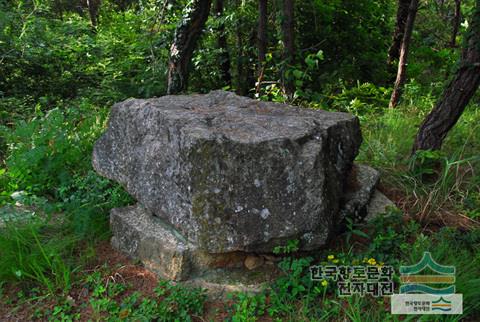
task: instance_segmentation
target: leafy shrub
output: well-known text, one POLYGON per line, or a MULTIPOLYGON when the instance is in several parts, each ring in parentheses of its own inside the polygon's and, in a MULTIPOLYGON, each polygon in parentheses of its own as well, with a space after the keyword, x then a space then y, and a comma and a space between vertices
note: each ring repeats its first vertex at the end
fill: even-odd
POLYGON ((416 222, 412 221, 407 222, 406 224, 403 212, 396 209, 389 209, 386 214, 380 215, 373 219, 367 226, 369 231, 368 234, 371 239, 366 251, 364 252, 364 256, 373 258, 391 265, 398 264, 401 258, 408 254, 412 242, 417 235, 420 228, 416 222))
POLYGON ((132 201, 120 186, 100 177, 91 170, 91 153, 93 143, 103 129, 106 112, 99 111, 87 101, 77 101, 74 108, 63 111, 57 108, 44 113, 39 110, 30 122, 19 121, 14 128, 4 127, 1 130, 7 145, 6 169, 0 170, 0 183, 2 188, 1 203, 17 202, 37 208, 45 220, 28 224, 18 223, 8 225, 0 240, 2 262, 0 266, 0 275, 12 280, 43 285, 51 293, 58 289, 69 288, 71 272, 76 265, 81 265, 73 254, 79 245, 80 239, 90 243, 108 235, 108 212, 112 208, 132 201), (56 222, 50 223, 47 218, 53 214, 56 222), (14 195, 19 197, 13 200, 14 195))
POLYGON ((206 298, 205 290, 198 288, 190 289, 167 281, 159 282, 159 286, 155 289, 156 295, 163 298, 158 304, 158 309, 159 319, 162 321, 191 321, 192 315, 201 315, 203 311, 206 298))
POLYGON ((72 174, 81 172, 90 167, 90 156, 94 139, 102 132, 105 113, 96 115, 89 112, 86 118, 83 113, 85 106, 64 111, 57 108, 49 111, 44 115, 40 114, 29 121, 19 121, 13 130, 4 127, 0 130, 5 139, 8 149, 8 154, 6 160, 7 169, 6 173, 10 180, 8 190, 24 190, 32 193, 56 196, 58 187, 65 186, 72 180, 72 174))
POLYGON ((261 317, 265 314, 266 304, 266 298, 265 294, 253 295, 254 296, 243 293, 239 293, 235 299, 235 302, 233 306, 234 312, 232 315, 231 320, 233 322, 252 322, 257 321, 257 317, 261 317))
POLYGON ((75 175, 69 185, 61 187, 58 192, 60 200, 59 207, 65 214, 75 235, 87 239, 91 237, 100 237, 109 235, 108 220, 108 214, 111 208, 132 204, 133 200, 123 189, 120 185, 101 177, 92 170, 89 170, 86 175, 75 175))
POLYGON ((349 88, 342 82, 339 83, 339 88, 335 90, 333 88, 329 91, 340 93, 330 95, 328 98, 328 102, 330 107, 336 110, 352 113, 358 116, 363 116, 369 114, 383 113, 384 109, 388 106, 388 102, 390 91, 389 89, 382 87, 378 87, 370 83, 361 83, 357 82, 356 86, 349 88))
POLYGON ((443 165, 444 157, 441 151, 424 150, 420 150, 415 153, 410 160, 409 164, 410 172, 413 177, 421 179, 427 176, 431 176, 435 174, 443 165))

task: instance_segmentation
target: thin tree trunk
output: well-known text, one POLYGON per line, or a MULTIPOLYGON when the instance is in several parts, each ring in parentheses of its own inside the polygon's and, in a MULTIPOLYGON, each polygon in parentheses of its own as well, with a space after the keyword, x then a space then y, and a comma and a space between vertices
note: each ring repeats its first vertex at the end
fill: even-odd
POLYGON ((409 7, 411 0, 397 0, 398 4, 397 9, 396 22, 394 31, 393 35, 392 44, 389 49, 388 54, 387 63, 392 65, 395 60, 399 59, 402 40, 404 35, 406 22, 408 17, 409 7))
POLYGON ((294 0, 283 0, 283 16, 282 29, 284 48, 284 60, 286 64, 283 69, 282 76, 284 90, 287 97, 292 98, 294 93, 294 85, 292 79, 287 79, 285 74, 288 66, 294 64, 295 51, 294 40, 294 0))
POLYGON ((86 0, 90 18, 91 24, 94 30, 96 30, 98 23, 98 14, 101 3, 101 0, 86 0))
POLYGON ((258 36, 257 35, 257 28, 252 28, 248 39, 249 45, 245 56, 248 57, 246 68, 246 79, 248 91, 249 92, 255 87, 256 77, 256 66, 254 57, 256 53, 255 50, 257 43, 258 36))
POLYGON ((257 37, 258 57, 257 78, 256 93, 259 93, 261 88, 261 84, 263 80, 266 56, 267 46, 267 22, 268 24, 267 10, 268 0, 259 0, 259 7, 258 5, 259 13, 258 26, 257 37))
POLYGON ((237 57, 236 61, 237 87, 237 94, 244 96, 248 94, 249 90, 248 81, 248 70, 247 72, 248 64, 248 59, 245 48, 244 35, 244 24, 245 22, 242 16, 243 12, 243 5, 242 0, 236 0, 235 2, 238 8, 239 16, 236 22, 236 37, 237 57))
POLYGON ((455 8, 453 20, 453 26, 450 43, 450 47, 452 47, 452 48, 457 46, 456 39, 460 27, 461 21, 461 0, 455 0, 455 8))
MULTIPOLYGON (((220 66, 221 78, 225 85, 231 85, 230 58, 228 48, 225 26, 222 22, 218 28, 218 47, 220 50, 220 60, 219 64, 220 66)), ((223 15, 224 7, 224 0, 216 0, 215 9, 217 17, 221 17, 223 15)))
POLYGON ((259 9, 258 32, 258 59, 259 67, 261 68, 266 59, 267 43, 267 8, 268 0, 259 0, 259 9))
POLYGON ((59 0, 54 0, 53 3, 53 11, 60 20, 63 20, 63 11, 64 11, 63 7, 63 3, 59 0))
POLYGON ((400 98, 402 89, 406 79, 406 72, 408 56, 409 48, 416 15, 418 10, 419 0, 411 0, 407 21, 405 26, 405 30, 401 45, 399 61, 397 75, 394 87, 389 105, 390 109, 396 107, 400 98))
POLYGON ((170 53, 168 73, 168 79, 167 94, 177 94, 187 88, 188 74, 188 66, 199 38, 207 20, 211 5, 211 0, 193 0, 185 10, 185 15, 175 31, 174 39, 170 49, 170 53))
POLYGON ((466 47, 463 49, 459 67, 454 77, 444 91, 441 97, 431 112, 426 118, 422 124, 417 135, 412 151, 414 153, 418 150, 433 150, 440 149, 443 142, 448 132, 456 123, 460 117, 468 103, 480 85, 480 0, 476 0, 476 6, 467 35, 466 47))

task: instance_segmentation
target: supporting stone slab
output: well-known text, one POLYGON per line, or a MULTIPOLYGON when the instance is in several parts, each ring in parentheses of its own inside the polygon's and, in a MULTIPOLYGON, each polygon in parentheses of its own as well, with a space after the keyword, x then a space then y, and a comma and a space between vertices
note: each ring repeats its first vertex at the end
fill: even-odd
POLYGON ((348 188, 344 196, 344 202, 341 208, 341 219, 350 218, 357 222, 362 221, 367 215, 369 202, 374 193, 380 177, 380 175, 378 171, 368 166, 361 164, 355 164, 351 173, 351 177, 349 181, 348 188))
POLYGON ((111 209, 110 223, 113 234, 112 241, 112 246, 132 258, 141 260, 145 266, 158 274, 162 277, 174 280, 186 279, 192 268, 190 252, 193 247, 185 240, 166 225, 159 219, 151 215, 144 209, 140 205, 128 207, 111 209))
POLYGON ((182 282, 184 286, 199 287, 207 290, 207 295, 212 299, 223 299, 230 293, 243 292, 241 293, 257 294, 269 288, 271 283, 280 273, 272 266, 265 266, 260 271, 249 271, 247 272, 243 269, 233 269, 229 270, 221 269, 213 270, 208 274, 182 282))
POLYGON ((113 234, 112 245, 117 249, 131 258, 138 259, 149 269, 156 273, 162 278, 178 281, 188 280, 192 284, 209 286, 219 289, 235 290, 256 289, 264 282, 271 279, 276 269, 272 262, 268 260, 262 260, 263 265, 251 270, 244 266, 248 258, 255 257, 259 258, 263 255, 236 252, 220 254, 208 254, 189 242, 179 233, 161 219, 151 214, 140 205, 111 209, 110 222, 113 234))
POLYGON ((387 212, 389 208, 396 208, 396 205, 381 192, 379 190, 375 190, 375 191, 369 202, 367 206, 367 216, 363 219, 367 222, 371 221, 378 216, 387 212))

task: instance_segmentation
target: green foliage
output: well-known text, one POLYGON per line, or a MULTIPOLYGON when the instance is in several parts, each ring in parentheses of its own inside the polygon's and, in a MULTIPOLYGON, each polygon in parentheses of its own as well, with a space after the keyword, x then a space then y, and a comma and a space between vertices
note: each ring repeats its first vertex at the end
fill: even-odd
POLYGON ((361 83, 357 82, 356 86, 348 88, 344 82, 339 82, 337 89, 329 89, 333 93, 338 92, 338 94, 332 94, 328 97, 327 104, 333 109, 351 113, 361 117, 365 116, 372 117, 374 115, 383 113, 388 105, 388 101, 391 93, 390 89, 382 87, 378 87, 370 83, 361 83))
POLYGON ((466 215, 470 218, 476 220, 480 219, 480 193, 477 191, 470 191, 465 197, 461 206, 463 208, 466 210, 466 215))
POLYGON ((346 240, 347 244, 349 243, 353 235, 369 239, 370 238, 365 232, 360 229, 360 225, 354 222, 355 221, 351 218, 347 217, 346 219, 345 217, 347 231, 346 234, 346 240))
POLYGON ((295 252, 299 249, 299 245, 300 241, 298 240, 289 240, 285 246, 278 246, 273 249, 274 254, 289 254, 295 252))
POLYGON ((442 152, 438 151, 425 150, 421 150, 416 152, 411 159, 409 164, 411 173, 413 177, 420 178, 424 177, 426 175, 433 175, 436 171, 439 164, 443 159, 442 152))
MULTIPOLYGON (((26 94, 52 102, 61 99, 67 99, 86 94, 98 100, 110 102, 131 96, 149 97, 165 92, 165 60, 168 54, 165 44, 169 39, 169 33, 162 33, 155 37, 151 30, 157 28, 154 11, 157 7, 146 8, 139 13, 131 11, 120 12, 108 11, 102 16, 102 25, 97 34, 91 31, 88 21, 76 15, 69 15, 62 20, 43 15, 44 11, 20 5, 15 8, 0 8, 1 23, 0 46, 6 48, 0 67, 0 96, 21 96, 26 94)), ((165 24, 160 28, 168 30, 174 26, 165 24)))
MULTIPOLYGON (((76 267, 81 265, 72 254, 77 249, 79 240, 84 239, 93 242, 109 234, 107 216, 110 208, 131 202, 130 197, 118 186, 100 177, 90 170, 92 145, 102 130, 105 118, 105 111, 95 111, 96 107, 85 101, 77 101, 74 108, 63 111, 57 108, 44 113, 37 107, 34 117, 28 121, 18 121, 12 128, 5 126, 1 129, 6 145, 6 169, 0 170, 1 204, 15 202, 38 210, 40 218, 30 223, 16 221, 8 224, 0 239, 2 259, 0 266, 0 275, 7 279, 42 285, 52 294, 59 289, 66 290, 71 286, 71 274, 76 267)), ((3 218, 8 218, 7 214, 2 214, 3 218)))
POLYGON ((158 296, 163 298, 158 307, 159 317, 160 321, 191 321, 191 315, 202 315, 204 304, 206 297, 205 290, 197 288, 192 289, 188 289, 179 285, 176 285, 170 282, 160 282, 159 286, 157 287, 155 291, 158 296))
MULTIPOLYGON (((278 278, 272 286, 269 293, 270 301, 270 305, 267 310, 270 316, 282 316, 291 317, 295 315, 296 311, 296 301, 303 300, 309 303, 317 294, 312 292, 313 284, 309 272, 309 268, 313 260, 311 257, 296 258, 292 257, 285 257, 278 264, 279 269, 283 272, 282 276, 278 278)), ((291 240, 284 246, 277 246, 274 251, 277 254, 291 254, 299 249, 299 240, 291 240)))
POLYGON ((124 282, 105 282, 98 270, 86 278, 85 285, 89 291, 88 302, 81 305, 74 305, 73 299, 68 296, 58 298, 57 303, 52 310, 48 307, 37 310, 35 317, 51 321, 75 321, 85 316, 81 315, 87 310, 91 312, 91 318, 96 321, 117 321, 121 320, 136 321, 193 321, 195 317, 202 316, 206 298, 204 290, 195 288, 189 289, 179 285, 174 285, 169 282, 161 281, 155 290, 156 295, 147 296, 137 291, 132 291, 132 286, 124 282))
POLYGON ((362 120, 362 133, 364 141, 362 145, 358 161, 367 163, 382 171, 382 182, 388 186, 393 187, 405 196, 413 196, 411 213, 417 213, 422 220, 440 212, 449 211, 454 207, 456 212, 473 214, 471 201, 478 192, 480 178, 477 174, 480 168, 478 157, 479 146, 476 139, 479 139, 478 122, 480 114, 475 104, 467 108, 462 117, 449 134, 442 148, 442 152, 423 151, 411 157, 411 149, 418 125, 430 110, 434 103, 432 92, 423 90, 421 85, 417 82, 412 82, 406 87, 404 104, 397 109, 386 111, 382 114, 371 117, 367 114, 362 120), (465 204, 471 207, 461 207, 465 204))
POLYGON ((2 132, 9 150, 6 162, 8 170, 6 174, 10 178, 9 186, 4 190, 23 190, 33 193, 41 193, 47 195, 56 196, 58 187, 68 184, 71 179, 71 174, 88 167, 88 159, 84 156, 90 154, 94 138, 98 136, 103 127, 103 121, 106 115, 93 115, 86 118, 82 116, 86 106, 79 106, 80 108, 63 111, 57 108, 49 111, 45 115, 41 114, 28 121, 21 121, 17 123, 13 131, 4 127, 2 132))
POLYGON ((284 275, 278 278, 272 286, 269 294, 270 298, 270 305, 267 310, 270 316, 285 317, 294 317, 297 313, 297 301, 301 300, 310 303, 316 295, 312 290, 313 288, 313 283, 310 277, 309 268, 312 262, 312 258, 298 258, 285 257, 279 264, 279 268, 283 271, 284 275))
POLYGON ((75 175, 69 185, 60 187, 58 191, 61 202, 58 205, 65 213, 75 234, 83 238, 96 237, 108 235, 108 227, 107 216, 111 208, 133 203, 133 199, 125 192, 121 186, 101 177, 92 170, 83 175, 75 175))
POLYGON ((0 227, 0 255, 2 259, 0 262, 0 279, 11 281, 26 281, 44 287, 51 295, 60 290, 64 292, 68 291, 72 283, 72 274, 76 268, 73 262, 73 253, 74 247, 77 241, 71 236, 67 235, 59 229, 58 225, 49 224, 45 219, 29 219, 29 224, 18 225, 18 222, 7 222, 5 227, 0 227), (68 257, 67 261, 63 260, 68 257))
POLYGON ((235 299, 233 307, 234 312, 231 318, 231 322, 252 322, 257 321, 257 318, 262 316, 265 314, 266 302, 266 298, 265 294, 253 295, 253 296, 242 293, 239 293, 235 299))
POLYGON ((405 223, 404 213, 396 209, 390 209, 386 214, 376 217, 367 226, 369 233, 372 237, 367 249, 365 252, 365 256, 371 258, 387 263, 390 265, 395 265, 399 263, 399 260, 409 253, 412 240, 416 238, 420 228, 417 222, 411 221, 405 223))
POLYGON ((315 75, 314 79, 316 84, 311 85, 316 88, 326 82, 335 81, 340 78, 345 80, 349 83, 359 80, 363 82, 373 82, 377 83, 385 78, 385 53, 391 39, 385 35, 390 35, 390 23, 389 18, 395 10, 394 3, 387 1, 353 1, 337 0, 321 1, 317 0, 298 5, 302 18, 298 20, 299 38, 299 48, 308 48, 312 46, 323 50, 325 57, 320 69, 315 75))

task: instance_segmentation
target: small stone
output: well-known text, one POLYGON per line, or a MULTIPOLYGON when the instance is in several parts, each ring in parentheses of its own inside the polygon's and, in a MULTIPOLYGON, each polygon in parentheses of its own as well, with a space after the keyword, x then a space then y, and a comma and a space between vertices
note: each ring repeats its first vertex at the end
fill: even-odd
POLYGON ((260 256, 252 255, 248 255, 245 260, 244 263, 245 267, 250 270, 253 270, 259 267, 263 266, 263 265, 265 261, 264 257, 260 256))
POLYGON ((28 208, 23 205, 16 204, 15 206, 8 204, 0 208, 0 228, 6 225, 7 222, 20 222, 25 223, 31 221, 34 216, 35 218, 35 212, 28 208))

